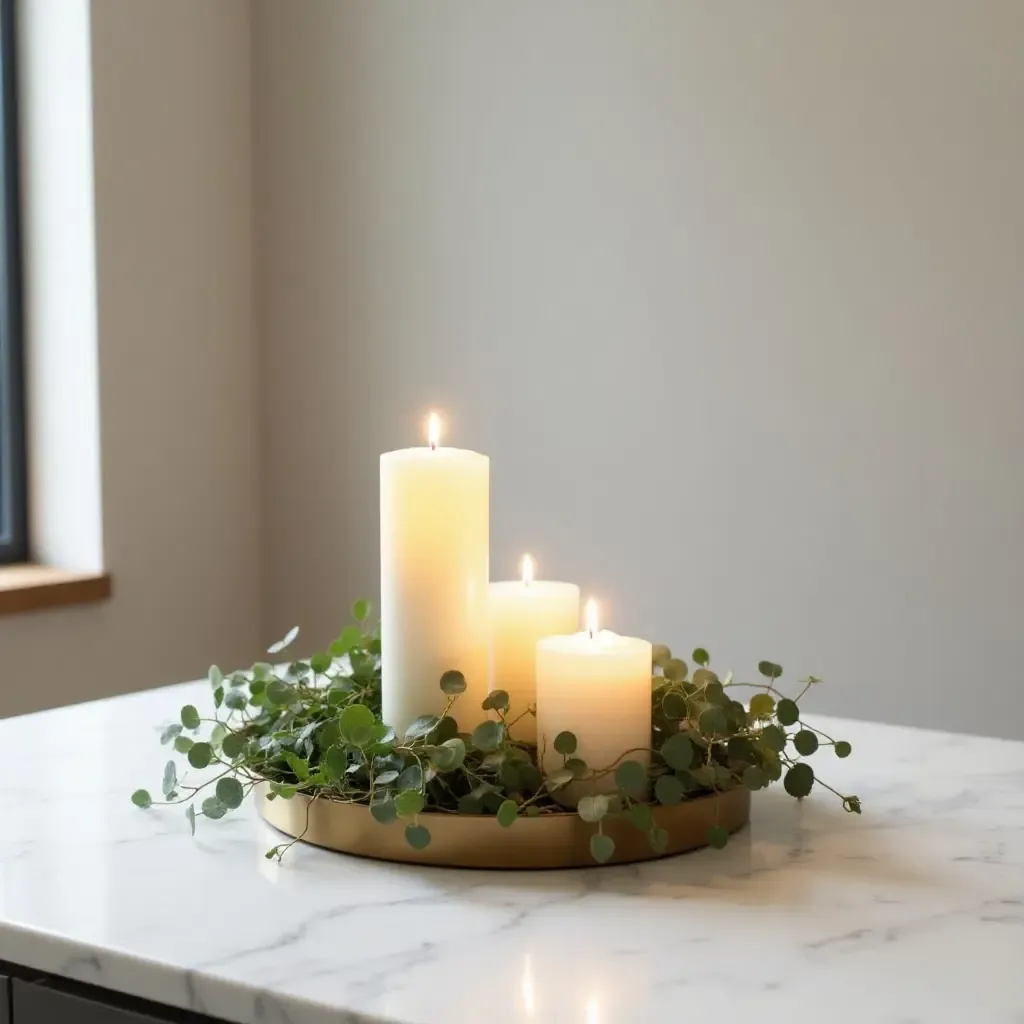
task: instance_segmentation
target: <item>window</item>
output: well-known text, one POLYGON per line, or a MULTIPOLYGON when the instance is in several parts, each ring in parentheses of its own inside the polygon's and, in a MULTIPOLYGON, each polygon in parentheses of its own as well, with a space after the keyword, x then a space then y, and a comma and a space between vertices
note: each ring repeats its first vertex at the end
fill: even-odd
POLYGON ((17 168, 14 48, 14 0, 0 0, 0 160, 0 564, 27 560, 26 487, 24 425, 18 217, 19 201, 17 168))

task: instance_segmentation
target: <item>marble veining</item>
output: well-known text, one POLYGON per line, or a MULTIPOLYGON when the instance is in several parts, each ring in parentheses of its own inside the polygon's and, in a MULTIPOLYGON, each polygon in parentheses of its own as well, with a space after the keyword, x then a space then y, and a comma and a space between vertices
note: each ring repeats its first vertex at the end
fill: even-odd
POLYGON ((262 856, 280 838, 248 808, 218 822, 204 822, 191 839, 181 808, 137 811, 127 797, 136 784, 157 790, 167 751, 156 738, 184 702, 206 702, 206 684, 186 685, 0 722, 5 771, 0 779, 0 958, 242 1024, 435 1024, 485 1020, 490 1024, 632 1024, 718 1018, 787 1022, 815 1017, 833 1022, 1024 1022, 1024 744, 822 718, 821 727, 854 743, 854 756, 843 762, 822 751, 814 760, 836 788, 861 795, 866 813, 850 817, 823 791, 799 805, 779 791, 755 795, 753 822, 722 852, 706 851, 641 866, 525 874, 423 869, 363 861, 299 846, 278 866, 262 856))

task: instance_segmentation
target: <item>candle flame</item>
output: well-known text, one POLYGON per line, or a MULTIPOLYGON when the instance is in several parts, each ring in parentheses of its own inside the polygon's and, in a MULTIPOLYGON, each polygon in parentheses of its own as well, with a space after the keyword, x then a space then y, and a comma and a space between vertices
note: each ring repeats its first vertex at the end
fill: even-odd
POLYGON ((427 431, 428 437, 428 443, 432 451, 436 449, 440 440, 441 426, 440 416, 435 412, 431 412, 428 419, 428 427, 427 431))
POLYGON ((534 562, 530 554, 525 554, 522 560, 522 578, 524 585, 528 586, 534 581, 534 562))
POLYGON ((532 973, 530 956, 528 954, 525 959, 524 970, 522 981, 522 993, 525 1012, 529 1017, 533 1017, 535 1013, 535 991, 532 973))
POLYGON ((595 996, 587 1001, 585 1008, 585 1016, 586 1024, 600 1024, 600 1002, 595 996))
POLYGON ((591 639, 593 638, 598 629, 598 622, 597 603, 592 597, 586 602, 585 611, 585 615, 586 627, 591 639))

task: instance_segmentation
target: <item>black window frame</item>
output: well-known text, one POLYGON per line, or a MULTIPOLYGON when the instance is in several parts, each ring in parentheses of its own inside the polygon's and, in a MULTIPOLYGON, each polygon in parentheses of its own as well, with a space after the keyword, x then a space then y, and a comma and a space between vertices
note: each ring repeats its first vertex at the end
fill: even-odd
POLYGON ((25 451, 24 382, 21 292, 20 208, 15 55, 15 0, 0 0, 0 200, 3 204, 3 223, 0 227, 0 565, 26 561, 28 556, 27 513, 27 481, 25 451))

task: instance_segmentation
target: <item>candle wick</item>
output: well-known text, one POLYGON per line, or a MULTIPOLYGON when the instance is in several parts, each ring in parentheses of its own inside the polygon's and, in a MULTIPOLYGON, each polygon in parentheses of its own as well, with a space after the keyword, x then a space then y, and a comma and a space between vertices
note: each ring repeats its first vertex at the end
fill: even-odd
POLYGON ((588 629, 589 639, 593 640, 594 633, 592 628, 588 629))
POLYGON ((431 451, 435 451, 437 446, 436 447, 436 442, 432 441, 431 441, 429 445, 431 451))

